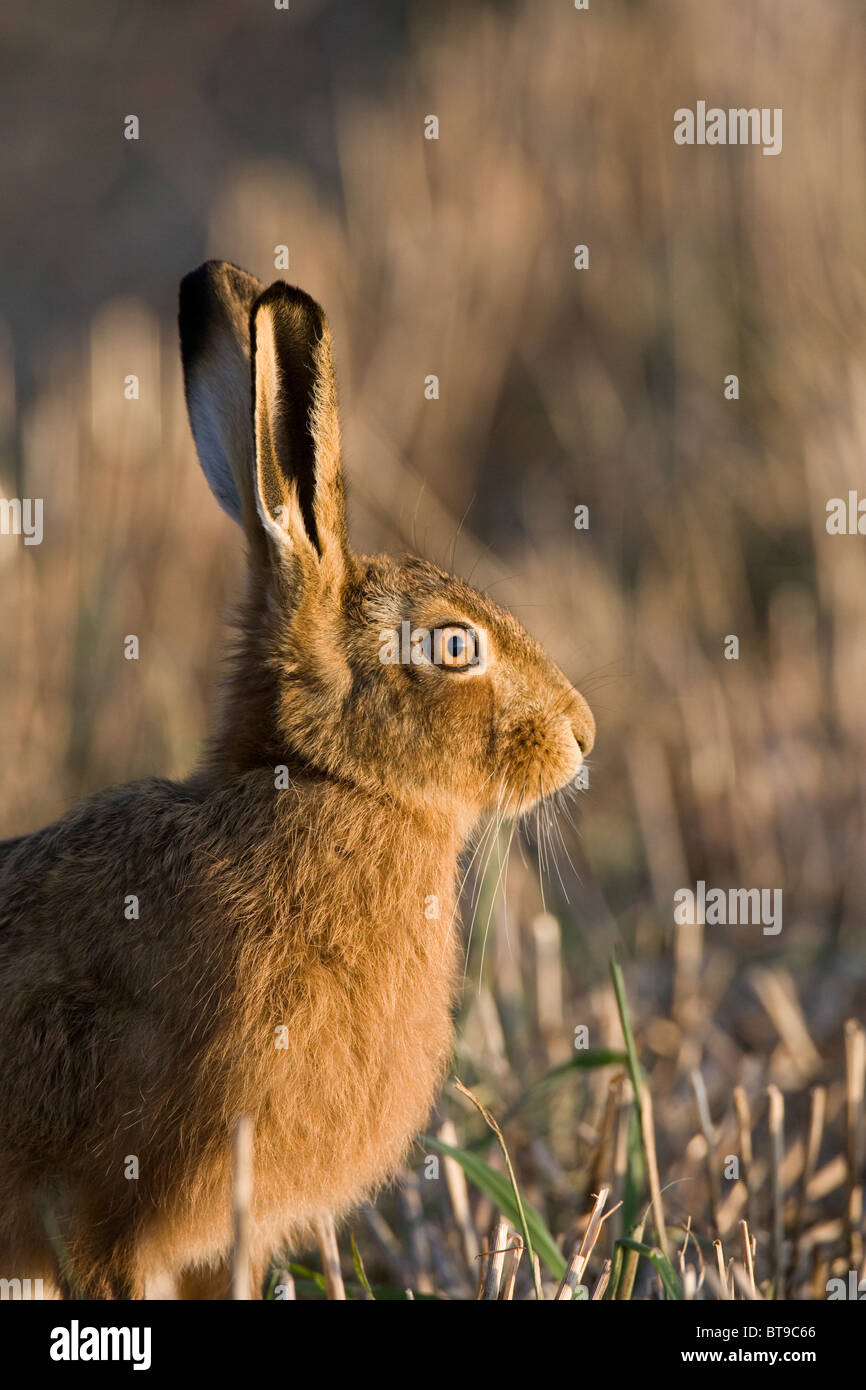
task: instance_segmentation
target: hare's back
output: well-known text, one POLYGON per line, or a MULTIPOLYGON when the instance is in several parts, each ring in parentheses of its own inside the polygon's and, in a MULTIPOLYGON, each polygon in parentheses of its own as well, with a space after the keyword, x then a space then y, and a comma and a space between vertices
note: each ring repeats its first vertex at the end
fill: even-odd
POLYGON ((70 997, 105 992, 130 999, 144 991, 177 946, 189 893, 194 892, 203 857, 201 828, 203 803, 184 785, 154 779, 104 791, 78 804, 58 821, 27 836, 0 842, 0 1025, 52 989, 70 997))

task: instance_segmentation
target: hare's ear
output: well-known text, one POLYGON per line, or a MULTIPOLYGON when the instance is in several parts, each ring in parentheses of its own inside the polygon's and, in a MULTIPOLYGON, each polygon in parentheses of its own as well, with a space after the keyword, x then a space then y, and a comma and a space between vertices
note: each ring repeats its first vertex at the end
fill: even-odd
POLYGON ((343 571, 348 554, 336 390, 328 325, 321 307, 302 291, 277 281, 257 301, 251 317, 254 391, 255 475, 256 502, 263 525, 283 557, 299 561, 305 567, 314 562, 323 573, 336 577, 343 571))
POLYGON ((179 325, 187 407, 199 458, 209 484, 220 505, 236 521, 248 527, 254 525, 256 513, 253 492, 254 457, 250 355, 250 312, 263 287, 257 279, 229 263, 208 261, 181 280, 179 325))

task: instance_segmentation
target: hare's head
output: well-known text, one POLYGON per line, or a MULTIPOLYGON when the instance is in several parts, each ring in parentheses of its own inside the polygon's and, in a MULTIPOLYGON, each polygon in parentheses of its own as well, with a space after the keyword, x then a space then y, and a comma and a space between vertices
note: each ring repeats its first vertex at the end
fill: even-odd
POLYGON ((238 677, 266 692, 268 729, 244 731, 247 748, 282 749, 294 760, 338 779, 441 805, 470 821, 492 807, 516 814, 572 781, 593 743, 594 720, 585 700, 510 614, 485 596, 425 560, 359 556, 350 549, 346 527, 335 385, 328 328, 323 312, 308 295, 279 281, 268 288, 233 266, 211 261, 185 278, 181 285, 180 326, 187 399, 197 450, 213 493, 248 536, 254 602, 248 613, 259 629, 249 650, 259 669, 240 672, 238 677))

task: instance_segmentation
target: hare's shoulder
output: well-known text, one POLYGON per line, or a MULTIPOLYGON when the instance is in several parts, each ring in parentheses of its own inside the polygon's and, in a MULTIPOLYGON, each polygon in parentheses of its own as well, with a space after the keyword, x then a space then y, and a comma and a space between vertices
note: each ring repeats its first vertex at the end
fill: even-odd
POLYGON ((83 920, 98 928, 124 910, 124 898, 135 893, 142 884, 182 876, 193 864, 196 829, 202 814, 201 800, 181 783, 150 779, 103 790, 79 802, 58 820, 27 835, 0 842, 0 944, 18 932, 49 925, 60 934, 71 921, 83 920))
POLYGON ((161 836, 186 822, 193 824, 202 799, 185 784, 152 778, 103 789, 79 801, 57 820, 33 832, 0 842, 0 881, 17 878, 34 869, 44 873, 54 865, 80 857, 109 859, 121 845, 133 846, 140 840, 146 840, 153 851, 161 836))

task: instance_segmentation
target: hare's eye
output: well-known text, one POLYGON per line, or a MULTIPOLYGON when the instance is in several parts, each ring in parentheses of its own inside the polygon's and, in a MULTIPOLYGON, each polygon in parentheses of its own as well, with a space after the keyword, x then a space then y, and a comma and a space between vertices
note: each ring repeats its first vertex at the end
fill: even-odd
POLYGON ((439 630, 435 659, 437 664, 451 670, 464 670, 475 664, 477 657, 477 637, 472 629, 454 625, 439 630))

